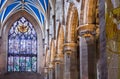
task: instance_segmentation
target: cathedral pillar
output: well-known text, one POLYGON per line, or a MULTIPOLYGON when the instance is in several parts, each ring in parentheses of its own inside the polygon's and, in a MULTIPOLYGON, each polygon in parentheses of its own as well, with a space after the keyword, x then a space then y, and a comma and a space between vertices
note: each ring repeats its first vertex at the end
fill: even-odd
POLYGON ((64 67, 63 62, 63 56, 62 54, 60 58, 60 54, 59 56, 58 53, 55 59, 55 79, 63 79, 64 68, 63 70, 64 67))
POLYGON ((77 53, 77 44, 75 43, 65 43, 64 48, 64 79, 78 79, 77 65, 77 55, 76 57, 77 53))
POLYGON ((77 67, 78 69, 77 65, 78 67, 77 60, 77 31, 76 31, 78 24, 78 11, 74 4, 72 3, 71 2, 68 9, 67 18, 66 25, 66 29, 65 29, 66 31, 65 36, 64 51, 64 79, 78 79, 78 71, 77 67))
POLYGON ((50 63, 49 68, 49 79, 55 79, 54 76, 55 75, 54 72, 54 67, 52 63, 50 63))
POLYGON ((80 49, 79 47, 80 51, 80 79, 96 79, 97 74, 96 65, 96 39, 95 35, 96 31, 96 28, 94 24, 88 24, 86 25, 80 26, 78 27, 79 37, 79 45, 80 49))
POLYGON ((48 79, 49 78, 48 73, 48 69, 49 68, 45 67, 44 72, 44 79, 48 79))

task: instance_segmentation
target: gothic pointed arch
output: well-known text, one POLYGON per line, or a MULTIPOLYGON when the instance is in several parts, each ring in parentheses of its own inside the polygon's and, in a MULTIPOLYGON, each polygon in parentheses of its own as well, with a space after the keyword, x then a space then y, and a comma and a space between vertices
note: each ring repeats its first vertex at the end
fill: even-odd
POLYGON ((92 24, 93 22, 93 25, 96 21, 95 14, 96 16, 96 9, 98 0, 81 0, 82 2, 81 9, 81 13, 79 14, 84 16, 80 16, 80 24, 83 24, 81 25, 86 24, 92 24))
POLYGON ((70 3, 69 9, 67 14, 67 18, 66 29, 66 35, 65 42, 69 43, 70 42, 76 42, 77 32, 76 30, 78 25, 78 13, 77 9, 73 3, 70 3))
POLYGON ((34 28, 33 29, 33 25, 24 17, 22 17, 20 18, 12 24, 12 26, 9 31, 8 34, 8 52, 7 57, 8 55, 7 60, 7 70, 8 72, 19 71, 29 71, 36 72, 37 70, 37 52, 38 54, 37 49, 37 34, 34 28))
POLYGON ((46 48, 45 61, 45 67, 48 67, 50 62, 50 53, 48 48, 46 48))
POLYGON ((4 31, 1 31, 2 33, 0 33, 2 35, 2 33, 4 33, 7 26, 6 24, 8 24, 11 23, 12 24, 14 22, 13 20, 16 20, 22 16, 24 17, 27 17, 27 19, 29 19, 30 22, 32 22, 35 21, 35 23, 34 24, 38 24, 39 27, 40 27, 40 30, 42 31, 42 37, 44 37, 43 28, 42 24, 38 22, 38 21, 34 15, 32 15, 25 10, 20 10, 10 14, 5 22, 2 24, 1 29, 4 31), (32 17, 32 19, 31 18, 32 17), (13 19, 11 20, 11 19, 13 19), (9 23, 8 22, 9 22, 9 23))
POLYGON ((5 40, 2 42, 3 48, 4 49, 0 52, 3 53, 4 57, 3 61, 6 62, 4 65, 5 65, 3 69, 4 69, 5 73, 7 71, 7 61, 8 53, 7 55, 8 51, 8 39, 9 31, 12 26, 14 23, 15 22, 20 18, 23 17, 27 19, 28 21, 29 19, 29 21, 33 26, 33 27, 35 30, 37 34, 37 47, 38 51, 37 49, 38 54, 36 55, 38 55, 37 60, 37 72, 42 72, 43 70, 43 65, 44 67, 43 63, 45 63, 41 60, 44 58, 43 55, 43 41, 42 43, 43 39, 42 41, 43 37, 43 33, 41 27, 34 17, 25 11, 23 10, 16 12, 15 14, 11 15, 12 16, 8 18, 4 25, 2 29, 2 40, 5 40))
POLYGON ((50 62, 53 63, 55 58, 55 53, 56 55, 55 50, 55 43, 54 39, 52 39, 50 45, 50 62))
POLYGON ((63 24, 62 26, 59 22, 58 32, 57 35, 58 33, 57 37, 58 35, 57 39, 57 43, 56 46, 57 44, 56 48, 57 47, 56 51, 57 49, 57 54, 62 55, 63 55, 63 51, 64 41, 64 31, 63 24))

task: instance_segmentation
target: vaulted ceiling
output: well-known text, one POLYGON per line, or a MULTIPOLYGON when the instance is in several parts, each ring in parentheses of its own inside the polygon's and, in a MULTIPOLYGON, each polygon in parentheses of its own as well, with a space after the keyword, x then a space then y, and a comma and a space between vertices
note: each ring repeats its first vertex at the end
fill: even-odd
POLYGON ((47 18, 47 12, 49 0, 0 0, 0 23, 4 23, 11 15, 21 10, 25 10, 26 11, 32 15, 35 16, 35 17, 38 21, 39 22, 43 25, 44 25, 44 22, 47 18))

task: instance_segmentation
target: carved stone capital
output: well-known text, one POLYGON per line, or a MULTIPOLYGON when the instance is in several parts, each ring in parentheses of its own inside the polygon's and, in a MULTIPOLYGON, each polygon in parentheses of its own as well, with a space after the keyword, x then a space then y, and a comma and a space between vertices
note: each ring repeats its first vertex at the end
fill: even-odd
POLYGON ((57 54, 55 57, 55 61, 53 62, 58 63, 63 63, 63 54, 57 54))
POLYGON ((44 73, 47 74, 48 72, 48 67, 44 67, 44 73))
POLYGON ((65 43, 64 46, 65 53, 69 53, 69 54, 73 52, 74 51, 76 51, 77 45, 77 43, 65 43), (66 52, 67 51, 69 52, 66 52))
POLYGON ((93 39, 97 37, 98 37, 99 33, 99 30, 95 24, 88 24, 84 25, 80 25, 77 29, 78 32, 80 37, 89 38, 93 39))
POLYGON ((54 68, 54 62, 51 62, 49 65, 49 70, 54 68))

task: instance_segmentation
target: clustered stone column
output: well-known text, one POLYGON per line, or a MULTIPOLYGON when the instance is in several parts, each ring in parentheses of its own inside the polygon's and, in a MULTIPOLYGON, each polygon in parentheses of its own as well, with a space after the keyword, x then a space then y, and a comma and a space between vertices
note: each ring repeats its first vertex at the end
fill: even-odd
POLYGON ((57 54, 56 58, 55 59, 55 79, 63 79, 63 72, 64 74, 63 67, 64 69, 63 60, 63 54, 61 55, 57 54))
POLYGON ((55 75, 54 72, 54 67, 53 63, 50 63, 49 68, 49 79, 55 79, 54 76, 55 75))
POLYGON ((48 69, 49 68, 45 67, 44 70, 45 75, 44 73, 44 79, 48 79, 49 78, 48 69))
POLYGON ((76 59, 77 55, 76 57, 77 48, 77 44, 75 43, 65 43, 64 48, 64 79, 78 79, 77 65, 77 57, 76 59))
POLYGON ((75 3, 70 3, 68 11, 67 19, 66 26, 66 33, 64 47, 64 79, 78 79, 78 75, 77 62, 77 37, 76 39, 77 35, 76 29, 78 25, 78 11, 74 4, 75 3))
POLYGON ((79 36, 79 40, 80 54, 80 79, 94 79, 98 78, 96 76, 97 72, 96 67, 96 26, 93 24, 86 24, 88 25, 79 26, 78 28, 79 36))

